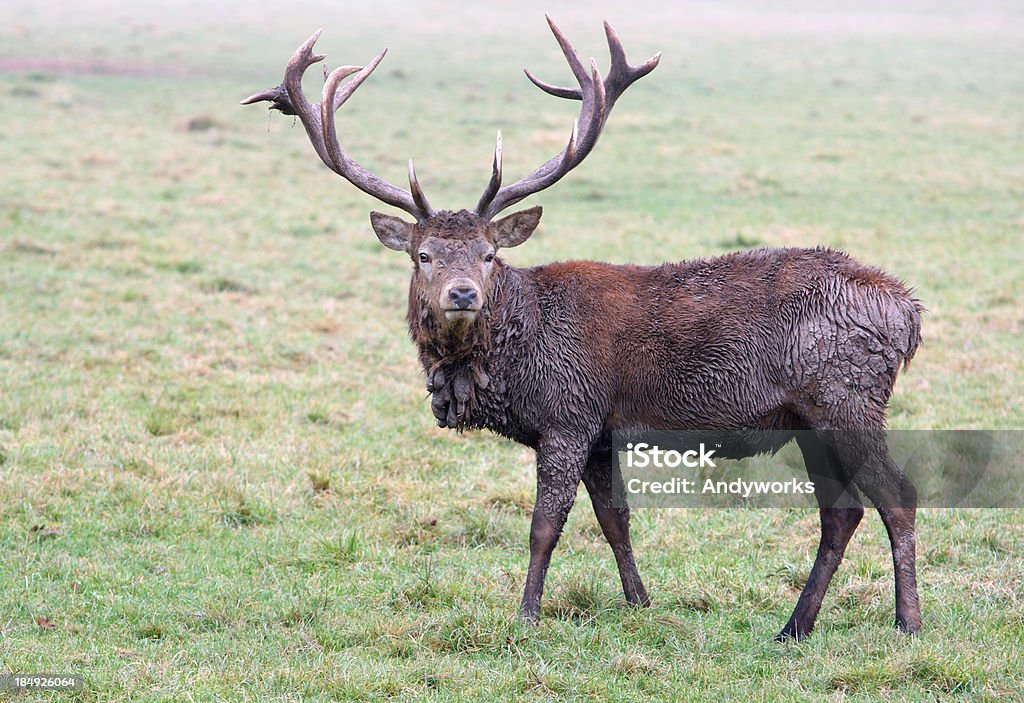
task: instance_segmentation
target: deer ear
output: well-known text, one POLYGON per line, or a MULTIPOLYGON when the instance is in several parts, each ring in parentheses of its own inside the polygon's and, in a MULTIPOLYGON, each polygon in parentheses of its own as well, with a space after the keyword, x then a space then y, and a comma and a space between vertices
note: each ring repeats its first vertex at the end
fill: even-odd
POLYGON ((511 214, 493 223, 495 243, 498 247, 505 248, 514 247, 524 242, 532 235, 539 223, 542 213, 542 207, 537 206, 511 214))
POLYGON ((371 224, 380 242, 392 250, 408 252, 410 247, 412 234, 414 225, 396 217, 373 211, 370 215, 371 224))

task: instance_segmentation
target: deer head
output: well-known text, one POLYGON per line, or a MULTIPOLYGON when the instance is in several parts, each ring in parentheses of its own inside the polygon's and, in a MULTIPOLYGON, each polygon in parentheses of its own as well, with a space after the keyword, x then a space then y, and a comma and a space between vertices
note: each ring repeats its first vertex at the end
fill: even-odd
POLYGON ((302 76, 308 68, 326 57, 311 53, 320 31, 315 32, 290 58, 282 85, 247 97, 241 104, 270 101, 270 108, 299 117, 318 156, 332 170, 368 194, 413 216, 414 222, 373 211, 370 220, 377 237, 386 247, 409 254, 414 264, 413 284, 430 308, 439 327, 456 332, 473 323, 486 302, 498 249, 520 245, 532 234, 541 219, 541 207, 535 207, 495 220, 497 214, 532 194, 551 186, 583 161, 596 144, 616 99, 634 82, 652 71, 658 64, 660 53, 638 66, 629 66, 619 37, 606 21, 605 28, 611 59, 609 74, 603 81, 594 59, 586 68, 565 36, 548 16, 547 21, 580 87, 560 87, 541 82, 527 70, 525 75, 542 90, 557 97, 581 101, 581 109, 564 149, 530 174, 510 185, 502 187, 502 138, 498 132, 491 178, 474 210, 435 211, 428 202, 417 179, 411 159, 408 163, 409 191, 395 186, 362 167, 340 148, 334 114, 383 60, 386 48, 364 67, 342 66, 327 75, 320 102, 311 105, 301 89, 302 76))

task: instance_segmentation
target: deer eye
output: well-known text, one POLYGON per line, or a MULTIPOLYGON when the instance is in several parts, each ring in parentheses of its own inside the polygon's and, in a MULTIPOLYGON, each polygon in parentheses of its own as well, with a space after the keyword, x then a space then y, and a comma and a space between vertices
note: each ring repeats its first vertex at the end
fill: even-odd
POLYGON ((495 253, 491 252, 486 255, 484 259, 485 263, 489 263, 493 261, 495 257, 495 253))
POLYGON ((427 253, 423 252, 419 252, 419 261, 422 263, 429 263, 430 261, 430 257, 427 253))

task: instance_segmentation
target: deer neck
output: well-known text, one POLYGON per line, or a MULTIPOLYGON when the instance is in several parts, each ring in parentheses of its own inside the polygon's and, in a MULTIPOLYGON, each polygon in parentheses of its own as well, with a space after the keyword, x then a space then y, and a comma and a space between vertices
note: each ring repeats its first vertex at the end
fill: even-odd
POLYGON ((427 302, 419 297, 414 287, 410 288, 408 319, 411 337, 418 347, 419 357, 433 395, 435 416, 446 426, 459 429, 487 427, 500 432, 505 421, 505 394, 515 367, 528 352, 528 342, 536 327, 536 314, 529 314, 536 307, 531 278, 525 272, 500 263, 495 269, 486 301, 472 327, 455 337, 437 323, 427 302), (439 406, 448 403, 447 412, 439 406))

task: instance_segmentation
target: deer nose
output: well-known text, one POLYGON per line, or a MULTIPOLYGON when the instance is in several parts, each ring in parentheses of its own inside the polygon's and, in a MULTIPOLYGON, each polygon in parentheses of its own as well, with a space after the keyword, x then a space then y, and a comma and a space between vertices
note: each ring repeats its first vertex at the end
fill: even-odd
POLYGON ((477 299, 477 290, 474 288, 463 287, 450 289, 449 296, 451 301, 457 309, 466 309, 473 305, 477 299))

